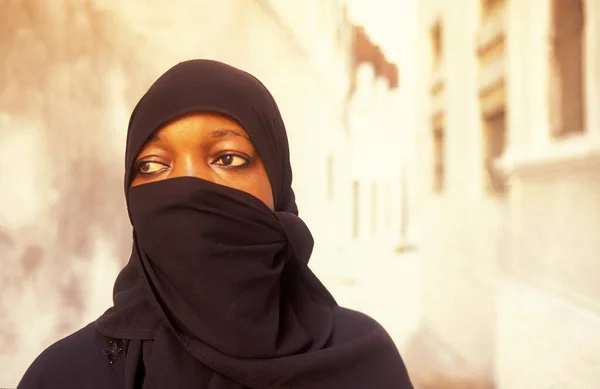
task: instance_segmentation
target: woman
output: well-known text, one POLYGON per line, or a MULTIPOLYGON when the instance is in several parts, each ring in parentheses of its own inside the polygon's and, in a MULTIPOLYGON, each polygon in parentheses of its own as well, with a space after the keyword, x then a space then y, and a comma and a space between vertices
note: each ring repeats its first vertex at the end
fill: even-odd
POLYGON ((133 248, 129 262, 119 275, 114 286, 114 305, 94 323, 51 346, 38 357, 22 379, 19 388, 185 388, 210 389, 241 388, 364 389, 397 389, 412 388, 406 369, 391 339, 379 324, 362 314, 339 307, 307 265, 313 246, 312 234, 297 215, 285 127, 276 104, 269 92, 256 78, 240 70, 212 60, 192 60, 175 65, 153 84, 134 110, 129 123, 126 151, 125 192, 133 233, 133 248))

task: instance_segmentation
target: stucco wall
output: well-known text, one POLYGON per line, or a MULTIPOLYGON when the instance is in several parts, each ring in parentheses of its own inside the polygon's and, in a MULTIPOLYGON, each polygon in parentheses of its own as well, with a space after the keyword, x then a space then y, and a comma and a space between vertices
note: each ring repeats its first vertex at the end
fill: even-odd
MULTIPOLYGON (((325 157, 311 147, 313 138, 337 123, 340 107, 332 102, 339 91, 331 91, 314 68, 305 48, 292 38, 267 2, 234 0, 220 3, 179 0, 160 6, 147 7, 144 2, 90 1, 61 0, 48 2, 6 0, 0 4, 0 128, 0 188, 0 256, 2 263, 0 278, 0 387, 14 386, 29 363, 47 345, 94 319, 110 305, 113 281, 118 271, 128 258, 131 234, 124 207, 122 183, 124 139, 128 119, 133 106, 157 76, 179 61, 196 57, 218 59, 246 69, 260 78, 275 95, 288 126, 299 203, 310 226, 319 216, 318 188, 325 187, 325 157)), ((340 67, 333 63, 338 78, 340 67)))
POLYGON ((420 245, 423 257, 423 321, 429 329, 461 363, 450 366, 447 371, 493 380, 498 388, 596 388, 599 381, 600 357, 597 339, 599 316, 600 201, 599 126, 600 89, 594 81, 600 77, 597 30, 600 26, 600 8, 594 1, 585 1, 585 13, 587 125, 585 134, 562 139, 552 139, 549 120, 550 1, 505 1, 506 12, 505 59, 508 147, 501 161, 510 181, 509 195, 503 199, 490 198, 482 189, 482 133, 476 81, 479 71, 476 48, 477 34, 482 23, 480 1, 464 0, 461 7, 451 7, 447 1, 423 0, 420 4, 421 77, 419 128, 419 158, 423 180, 420 188, 419 213, 424 227, 420 245), (443 31, 446 126, 446 190, 440 194, 431 194, 432 152, 430 114, 432 108, 428 80, 431 59, 430 30, 435 20, 442 20, 443 31))

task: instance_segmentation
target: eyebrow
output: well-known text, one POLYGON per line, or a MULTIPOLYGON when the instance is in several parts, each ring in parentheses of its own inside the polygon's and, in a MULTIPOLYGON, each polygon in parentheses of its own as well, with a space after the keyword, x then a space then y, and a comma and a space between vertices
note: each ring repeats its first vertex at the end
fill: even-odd
POLYGON ((243 134, 238 131, 231 129, 224 128, 220 128, 212 131, 209 133, 209 137, 214 138, 220 138, 228 136, 237 136, 245 138, 250 141, 250 139, 247 135, 243 134))
POLYGON ((153 134, 155 135, 150 136, 146 143, 148 144, 161 141, 161 139, 157 134, 153 134))
MULTIPOLYGON (((237 136, 242 137, 250 141, 250 137, 240 132, 233 129, 220 128, 209 132, 208 136, 212 138, 221 138, 229 136, 237 136)), ((148 139, 147 144, 158 142, 162 140, 158 134, 154 134, 148 139)))

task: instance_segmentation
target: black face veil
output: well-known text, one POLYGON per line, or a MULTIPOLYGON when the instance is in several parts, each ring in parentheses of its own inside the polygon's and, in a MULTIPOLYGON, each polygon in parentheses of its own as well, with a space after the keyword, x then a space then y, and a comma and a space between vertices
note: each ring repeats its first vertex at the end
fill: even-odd
POLYGON ((96 328, 106 336, 124 341, 130 387, 159 388, 319 388, 411 388, 405 367, 388 335, 375 321, 361 314, 338 307, 333 298, 306 265, 314 245, 310 231, 298 216, 294 196, 286 130, 275 101, 265 87, 248 73, 215 61, 195 60, 177 64, 155 82, 137 105, 130 120, 127 140, 125 189, 129 213, 134 229, 134 242, 130 261, 116 280, 113 305, 96 323, 96 328), (131 175, 137 154, 152 134, 170 121, 194 112, 212 112, 225 115, 239 122, 248 133, 262 159, 273 190, 275 213, 250 194, 192 177, 180 177, 130 188, 131 175))

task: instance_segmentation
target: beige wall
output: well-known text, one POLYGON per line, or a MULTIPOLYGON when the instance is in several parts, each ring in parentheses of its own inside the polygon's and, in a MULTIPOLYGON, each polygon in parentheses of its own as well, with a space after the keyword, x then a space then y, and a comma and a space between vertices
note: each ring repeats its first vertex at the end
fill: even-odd
POLYGON ((461 6, 441 0, 421 0, 419 21, 420 63, 418 144, 421 180, 418 208, 423 226, 420 243, 423 260, 423 324, 454 357, 447 367, 447 375, 466 375, 480 381, 495 381, 498 388, 596 387, 600 379, 600 345, 595 334, 600 332, 598 268, 600 264, 600 188, 597 184, 600 173, 598 141, 600 90, 596 81, 600 75, 597 32, 600 27, 600 7, 593 1, 586 1, 586 50, 587 126, 585 135, 556 140, 550 136, 549 45, 550 0, 505 1, 505 70, 508 147, 498 164, 508 173, 510 188, 506 198, 491 197, 484 190, 480 81, 489 74, 480 67, 476 47, 483 29, 479 0, 461 0, 461 6), (446 187, 442 194, 432 193, 433 149, 431 130, 431 110, 440 105, 445 112, 446 146, 446 187), (444 57, 440 72, 445 84, 443 99, 437 102, 431 98, 429 88, 433 79, 430 29, 436 20, 442 20, 444 57))
MULTIPOLYGON (((202 57, 225 61, 257 75, 275 95, 287 126, 294 168, 294 186, 302 215, 317 241, 311 265, 342 304, 367 312, 383 323, 402 349, 418 324, 419 257, 400 258, 391 251, 400 242, 401 166, 407 166, 408 180, 416 178, 413 147, 416 100, 412 97, 416 81, 414 0, 403 2, 401 7, 384 0, 365 14, 358 1, 349 1, 349 15, 376 35, 386 55, 400 64, 401 89, 390 91, 383 79, 370 77, 371 66, 363 67, 360 87, 352 100, 348 118, 343 115, 349 86, 350 28, 340 12, 345 0, 303 1, 302 6, 271 0, 226 0, 216 5, 211 1, 173 0, 167 6, 138 1, 84 1, 58 0, 47 4, 32 0, 18 1, 9 0, 0 3, 0 107, 0 188, 0 214, 0 387, 14 387, 30 362, 44 347, 96 318, 110 305, 113 280, 129 254, 131 233, 124 206, 122 182, 124 141, 128 119, 133 106, 157 76, 182 59, 202 57), (364 183, 361 199, 361 237, 352 238, 352 182, 359 177, 364 183), (371 233, 371 183, 378 184, 377 229, 371 233), (328 176, 327 158, 334 157, 333 177, 328 176), (333 197, 327 196, 328 179, 333 178, 333 197), (344 125, 352 122, 350 138, 344 125)), ((413 202, 416 185, 411 185, 410 195, 413 202)))
POLYGON ((593 1, 584 1, 586 29, 585 33, 586 123, 585 133, 564 139, 553 139, 550 128, 549 83, 550 68, 547 60, 549 51, 550 2, 537 0, 528 4, 512 1, 509 10, 516 20, 512 26, 516 36, 528 36, 515 44, 515 54, 532 60, 522 62, 517 71, 522 74, 520 87, 527 100, 526 107, 516 102, 510 135, 515 138, 514 146, 507 154, 505 161, 513 182, 510 203, 512 253, 507 276, 502 284, 498 301, 498 348, 497 376, 500 388, 548 387, 552 386, 595 388, 600 380, 600 314, 600 286, 598 275, 600 271, 600 169, 600 85, 597 81, 600 76, 600 55, 598 35, 600 27, 600 5, 593 1), (529 360, 536 360, 536 364, 526 370, 521 367, 529 360), (523 16, 535 9, 538 17, 533 19, 523 16))
MULTIPOLYGON (((299 206, 317 238, 324 233, 317 225, 324 205, 325 163, 324 142, 316 142, 325 132, 340 126, 341 96, 345 93, 343 46, 330 46, 339 52, 316 70, 318 57, 309 52, 310 42, 300 42, 267 1, 232 0, 220 3, 177 0, 166 6, 147 7, 140 2, 53 1, 49 4, 29 1, 4 1, 0 6, 0 52, 4 59, 0 68, 0 151, 4 161, 0 166, 0 255, 2 263, 0 277, 0 387, 14 386, 31 360, 46 346, 97 317, 110 305, 112 284, 119 269, 129 257, 130 229, 125 213, 122 188, 124 136, 130 111, 152 81, 169 67, 182 60, 197 57, 218 59, 246 69, 261 79, 273 93, 288 125, 299 206)), ((303 27, 313 38, 322 35, 310 25, 303 27)))
POLYGON ((494 302, 498 278, 498 268, 505 257, 502 251, 506 218, 506 205, 504 201, 488 196, 483 189, 481 143, 481 128, 478 99, 477 58, 474 46, 479 19, 477 0, 464 0, 461 7, 442 1, 420 1, 419 54, 420 69, 418 87, 420 109, 417 139, 419 146, 419 215, 420 223, 419 248, 423 261, 422 321, 426 329, 443 341, 464 365, 447 367, 447 374, 472 376, 476 379, 490 379, 493 370, 495 346, 493 341, 495 324, 494 302), (441 21, 443 32, 443 60, 438 73, 444 84, 443 99, 441 105, 445 119, 445 187, 442 193, 433 193, 433 156, 432 117, 434 106, 430 97, 430 88, 435 80, 430 49, 430 30, 437 19, 441 21))

